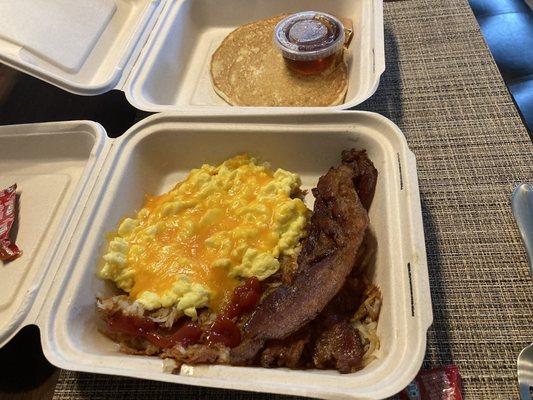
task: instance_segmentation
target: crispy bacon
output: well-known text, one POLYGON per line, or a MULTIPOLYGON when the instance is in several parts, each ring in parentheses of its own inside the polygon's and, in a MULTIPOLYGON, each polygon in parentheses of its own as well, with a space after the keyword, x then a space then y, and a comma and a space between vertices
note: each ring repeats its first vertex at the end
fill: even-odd
POLYGON ((351 149, 342 151, 342 163, 350 167, 354 172, 354 184, 360 200, 364 208, 368 211, 372 203, 374 197, 378 173, 371 160, 367 156, 365 150, 357 151, 359 150, 351 149))
POLYGON ((324 324, 323 329, 318 336, 315 342, 313 350, 313 362, 315 367, 320 369, 333 368, 337 369, 340 373, 348 373, 359 368, 361 363, 364 352, 361 340, 355 328, 347 318, 342 318, 331 324, 324 324))
POLYGON ((331 168, 328 173, 320 178, 317 187, 313 192, 316 198, 308 236, 304 241, 302 251, 298 259, 298 270, 292 284, 281 286, 266 297, 253 313, 244 330, 245 336, 243 342, 229 353, 233 364, 245 364, 251 362, 267 340, 284 339, 314 319, 341 289, 355 264, 357 252, 361 244, 368 225, 368 214, 359 199, 353 183, 355 177, 354 170, 345 164, 335 168, 331 168))

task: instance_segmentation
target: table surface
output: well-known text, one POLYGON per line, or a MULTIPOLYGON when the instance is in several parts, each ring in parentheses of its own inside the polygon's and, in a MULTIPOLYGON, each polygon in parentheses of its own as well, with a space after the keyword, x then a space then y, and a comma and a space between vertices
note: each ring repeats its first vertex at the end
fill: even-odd
MULTIPOLYGON (((465 397, 476 399, 509 399, 518 397, 515 361, 520 350, 533 339, 533 285, 529 276, 526 255, 510 210, 510 195, 517 182, 533 181, 533 146, 487 48, 466 0, 431 1, 427 0, 406 0, 384 3, 387 68, 376 95, 356 108, 378 112, 398 124, 417 158, 419 179, 434 316, 434 322, 428 333, 428 345, 424 366, 429 367, 453 363, 458 365, 463 376, 465 397)), ((28 326, 0 352, 3 372, 0 378, 0 399, 156 399, 164 397, 242 399, 251 397, 250 393, 216 390, 57 370, 45 361, 40 348, 37 328, 28 326)), ((77 119, 91 119, 103 124, 111 136, 117 136, 147 114, 133 109, 119 91, 93 97, 74 96, 24 75, 3 68, 0 73, 0 124, 77 119)), ((257 399, 290 399, 284 396, 253 394, 257 399)))

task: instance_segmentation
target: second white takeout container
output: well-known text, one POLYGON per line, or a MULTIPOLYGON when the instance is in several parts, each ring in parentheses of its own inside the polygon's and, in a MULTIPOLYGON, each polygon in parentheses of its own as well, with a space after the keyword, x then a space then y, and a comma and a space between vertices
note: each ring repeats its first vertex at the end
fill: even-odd
POLYGON ((39 1, 28 7, 28 0, 10 2, 9 7, 15 21, 9 20, 11 28, 10 32, 0 24, 0 62, 4 63, 73 93, 85 95, 96 95, 115 89, 123 90, 129 102, 138 109, 155 112, 203 110, 207 112, 232 111, 242 108, 229 106, 213 90, 209 71, 211 56, 226 35, 238 26, 275 15, 308 10, 323 11, 339 17, 351 18, 354 24, 354 38, 347 53, 348 71, 348 90, 344 104, 331 107, 247 107, 260 112, 278 112, 332 110, 351 108, 369 98, 376 90, 385 67, 382 0, 226 0, 222 2, 214 0, 114 0, 115 10, 99 22, 100 30, 91 30, 88 23, 93 21, 79 21, 71 7, 64 8, 65 0, 39 1), (64 32, 77 32, 88 41, 87 47, 68 55, 68 46, 57 51, 61 41, 68 44, 70 38, 56 35, 42 35, 49 30, 64 32), (51 50, 66 57, 72 65, 68 68, 46 56, 51 50), (61 9, 62 4, 66 15, 49 14, 50 9, 61 9), (51 17, 55 17, 63 26, 48 26, 51 17), (30 13, 44 16, 36 20, 29 20, 30 13))
MULTIPOLYGON (((117 139, 109 139, 100 125, 86 121, 61 122, 0 127, 0 188, 18 182, 20 195, 17 242, 25 253, 18 260, 0 266, 0 347, 25 326, 33 323, 39 327, 45 356, 55 365, 65 369, 126 376, 201 386, 287 394, 332 399, 381 399, 397 393, 407 385, 420 369, 426 346, 426 332, 432 321, 431 304, 415 160, 401 132, 391 121, 375 113, 346 111, 335 113, 278 115, 258 114, 160 114, 143 120, 117 139), (372 279, 382 290, 383 304, 378 329, 381 345, 377 360, 356 373, 342 375, 335 371, 272 369, 224 366, 185 366, 175 375, 163 372, 163 361, 155 357, 127 355, 119 352, 116 344, 96 330, 95 296, 111 294, 112 286, 96 278, 96 268, 106 243, 106 233, 114 230, 123 216, 131 215, 142 206, 146 194, 158 194, 169 190, 193 168, 205 163, 216 164, 238 153, 247 152, 278 167, 299 173, 305 189, 311 189, 330 166, 338 164, 341 150, 353 147, 367 150, 379 173, 376 194, 370 212, 371 228, 379 243, 372 279)), ((306 200, 312 205, 310 194, 306 200)))

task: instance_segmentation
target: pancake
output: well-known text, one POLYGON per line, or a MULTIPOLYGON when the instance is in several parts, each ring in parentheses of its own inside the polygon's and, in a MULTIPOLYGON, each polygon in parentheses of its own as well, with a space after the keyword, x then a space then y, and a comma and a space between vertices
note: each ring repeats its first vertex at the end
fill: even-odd
POLYGON ((292 71, 286 67, 282 54, 273 42, 273 34, 276 24, 286 16, 281 15, 268 19, 262 20, 241 26, 229 34, 212 56, 211 65, 211 75, 215 92, 231 105, 242 106, 334 106, 342 103, 345 97, 347 89, 347 67, 342 51, 328 69, 316 75, 301 75, 292 71))

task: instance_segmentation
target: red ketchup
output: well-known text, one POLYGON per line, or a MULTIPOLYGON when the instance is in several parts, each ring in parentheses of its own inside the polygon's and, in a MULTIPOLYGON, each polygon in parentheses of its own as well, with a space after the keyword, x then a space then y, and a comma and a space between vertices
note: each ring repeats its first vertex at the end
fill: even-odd
POLYGON ((429 370, 420 371, 416 378, 400 393, 400 400, 462 400, 462 390, 461 377, 457 366, 453 365, 440 367, 429 370))
POLYGON ((146 332, 152 331, 157 329, 157 324, 154 322, 146 318, 127 316, 120 313, 117 313, 109 317, 107 321, 108 327, 112 332, 126 334, 134 336, 144 336, 146 332))
POLYGON ((241 341, 241 336, 240 329, 233 320, 239 317, 243 314, 252 310, 256 305, 260 299, 262 291, 261 282, 255 277, 251 277, 246 279, 243 283, 234 289, 230 303, 223 314, 217 318, 207 332, 206 339, 209 344, 221 343, 230 348, 236 347, 241 341))
MULTIPOLYGON (((234 289, 230 303, 223 314, 219 316, 206 332, 206 340, 208 344, 222 344, 231 348, 236 347, 241 341, 241 331, 233 320, 254 308, 260 299, 262 292, 262 287, 260 282, 255 276, 247 279, 240 285, 234 289)), ((178 344, 186 347, 199 342, 202 337, 203 332, 197 324, 190 322, 184 324, 167 334, 159 332, 157 323, 147 318, 126 316, 118 312, 107 319, 108 328, 111 332, 125 334, 144 338, 160 348, 170 348, 178 344)))
POLYGON ((198 343, 202 335, 202 331, 198 325, 190 322, 184 324, 169 334, 162 334, 157 331, 158 325, 147 318, 125 316, 121 314, 116 314, 107 319, 108 327, 111 332, 120 333, 144 338, 157 346, 163 348, 170 348, 178 344, 186 347, 193 344, 198 343))
POLYGON ((198 325, 189 322, 183 325, 170 335, 163 335, 153 332, 147 333, 145 337, 152 343, 162 348, 170 348, 178 344, 184 347, 188 347, 190 345, 198 343, 202 335, 202 331, 198 325))
POLYGON ((223 316, 219 316, 211 326, 208 331, 206 337, 207 343, 212 345, 213 344, 221 343, 228 347, 232 348, 237 346, 241 341, 241 336, 240 331, 237 325, 231 320, 223 316))
POLYGON ((23 253, 14 242, 10 240, 10 231, 15 222, 17 212, 16 209, 17 204, 16 197, 16 193, 17 185, 15 184, 10 187, 0 191, 0 260, 8 261, 13 260, 21 255, 23 253))
POLYGON ((224 313, 225 316, 230 319, 241 316, 244 313, 252 310, 258 302, 261 296, 262 292, 261 282, 255 277, 251 277, 246 279, 242 284, 235 288, 229 305, 224 313))

